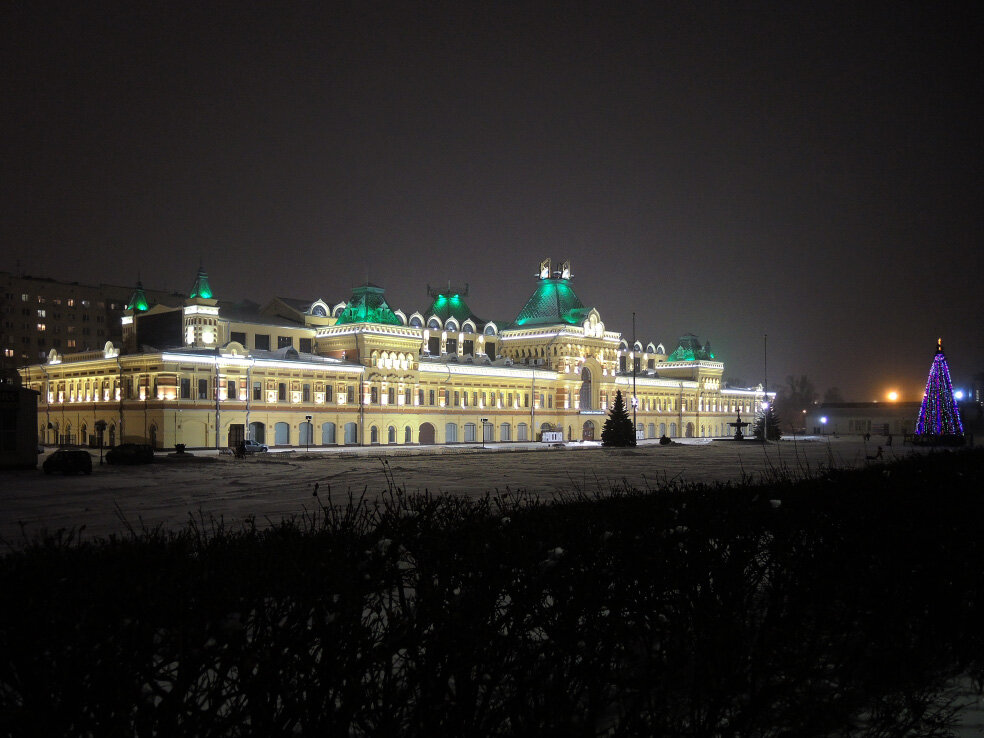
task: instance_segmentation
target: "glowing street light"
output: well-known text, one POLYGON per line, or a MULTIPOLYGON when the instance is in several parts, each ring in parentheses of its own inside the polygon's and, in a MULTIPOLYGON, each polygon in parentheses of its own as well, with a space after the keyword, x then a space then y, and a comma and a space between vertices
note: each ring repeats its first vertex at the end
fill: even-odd
POLYGON ((822 435, 825 435, 825 428, 828 420, 826 416, 820 416, 820 421, 822 425, 822 435))
POLYGON ((889 401, 894 402, 899 399, 899 394, 896 390, 892 390, 887 393, 886 397, 889 401))
POLYGON ((956 389, 958 390, 954 390, 953 395, 954 399, 958 400, 958 401, 963 399, 964 398, 964 394, 963 390, 956 389))

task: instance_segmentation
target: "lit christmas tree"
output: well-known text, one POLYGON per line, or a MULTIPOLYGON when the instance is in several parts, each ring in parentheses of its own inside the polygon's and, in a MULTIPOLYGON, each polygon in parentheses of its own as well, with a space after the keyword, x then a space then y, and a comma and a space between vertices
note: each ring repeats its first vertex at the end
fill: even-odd
POLYGON ((939 339, 936 354, 929 372, 926 388, 916 424, 915 433, 917 440, 926 443, 946 442, 955 443, 962 442, 964 432, 954 395, 948 365, 942 347, 942 339, 939 339))

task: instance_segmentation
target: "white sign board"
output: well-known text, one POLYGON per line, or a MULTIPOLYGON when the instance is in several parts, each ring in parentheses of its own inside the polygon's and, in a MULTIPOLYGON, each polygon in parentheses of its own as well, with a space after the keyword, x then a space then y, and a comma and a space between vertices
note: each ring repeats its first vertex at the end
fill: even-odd
POLYGON ((637 430, 636 433, 636 439, 639 440, 644 440, 645 438, 645 432, 641 430, 637 430))
POLYGON ((562 431, 544 431, 542 434, 542 442, 548 443, 564 442, 564 435, 562 431))

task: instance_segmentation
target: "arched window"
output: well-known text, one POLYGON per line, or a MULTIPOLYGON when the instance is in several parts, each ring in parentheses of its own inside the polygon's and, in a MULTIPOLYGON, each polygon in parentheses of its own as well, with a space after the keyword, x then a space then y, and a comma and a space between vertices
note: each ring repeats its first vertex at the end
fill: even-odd
POLYGON ((327 312, 324 306, 318 304, 313 307, 312 312, 312 316, 323 317, 327 317, 327 312))
POLYGON ((500 441, 506 442, 511 441, 511 428, 510 424, 506 423, 502 423, 500 426, 500 441))
POLYGON ((372 426, 370 429, 370 444, 379 444, 379 432, 377 426, 372 426))
POLYGON ((445 325, 446 330, 450 332, 454 332, 458 331, 458 325, 454 319, 448 319, 445 325))
POLYGON ((358 444, 358 437, 357 424, 354 422, 345 423, 344 430, 344 443, 347 445, 353 445, 358 444))
POLYGON ((432 318, 428 323, 428 328, 431 330, 440 330, 441 326, 440 321, 436 318, 432 318))
POLYGON ((422 328, 423 324, 421 318, 417 316, 413 316, 410 320, 409 325, 414 328, 422 328))
POLYGON ((404 444, 408 444, 412 443, 412 431, 410 426, 406 426, 404 432, 404 444))
POLYGON ((334 445, 336 442, 336 427, 334 423, 330 422, 327 422, 322 424, 322 445, 334 445))
POLYGON ((466 423, 464 426, 464 442, 468 443, 476 441, 476 425, 473 423, 466 423))
POLYGON ((388 444, 396 444, 397 440, 397 432, 395 426, 389 426, 388 431, 388 444))
POLYGON ((290 445, 290 428, 288 423, 284 422, 280 422, 275 424, 275 445, 280 446, 285 446, 290 445))
POLYGON ((593 394, 591 372, 587 367, 583 367, 581 374, 582 382, 580 390, 580 410, 593 410, 592 401, 593 394))

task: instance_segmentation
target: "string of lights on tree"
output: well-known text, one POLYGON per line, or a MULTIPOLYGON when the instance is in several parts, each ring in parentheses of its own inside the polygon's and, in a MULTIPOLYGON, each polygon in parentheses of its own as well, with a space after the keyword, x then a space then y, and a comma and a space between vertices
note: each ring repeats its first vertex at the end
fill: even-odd
POLYGON ((942 339, 939 339, 935 357, 931 366, 914 433, 919 436, 952 436, 963 435, 964 432, 953 390, 948 364, 942 346, 942 339))

